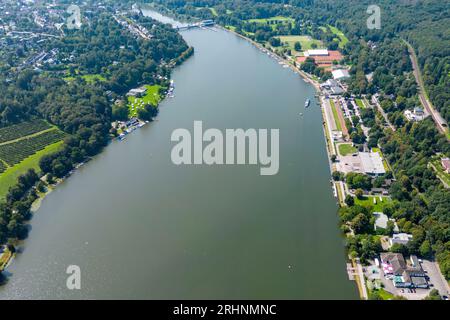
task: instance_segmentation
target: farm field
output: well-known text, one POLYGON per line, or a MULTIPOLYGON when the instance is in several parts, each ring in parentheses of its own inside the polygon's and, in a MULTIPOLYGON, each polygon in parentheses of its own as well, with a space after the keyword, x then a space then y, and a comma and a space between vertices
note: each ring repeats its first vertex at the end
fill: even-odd
POLYGON ((146 85, 147 90, 145 96, 141 98, 132 97, 128 97, 128 101, 129 115, 131 117, 137 117, 138 111, 144 107, 145 105, 149 103, 154 106, 157 106, 161 100, 162 99, 159 93, 159 91, 161 87, 160 85, 156 85, 150 86, 151 85, 146 85))
POLYGON ((283 45, 285 45, 291 49, 292 51, 297 52, 294 48, 295 43, 298 42, 301 44, 301 51, 312 49, 312 45, 315 44, 319 48, 323 47, 323 43, 319 40, 313 39, 309 36, 279 36, 276 38, 279 38, 283 45))
POLYGON ((26 136, 37 133, 44 130, 50 129, 52 126, 43 120, 39 119, 19 124, 0 129, 0 144, 26 136))
POLYGON ((60 148, 63 143, 63 138, 67 135, 55 127, 42 120, 37 121, 26 122, 16 125, 0 129, 3 134, 3 141, 0 145, 0 200, 4 199, 10 187, 16 183, 19 176, 30 169, 34 169, 39 173, 39 161, 42 156, 56 152, 60 148), (8 136, 10 140, 4 141, 8 136))
POLYGON ((57 129, 54 129, 38 135, 30 137, 26 137, 17 141, 0 145, 0 159, 4 161, 8 166, 13 166, 19 163, 26 158, 43 149, 48 145, 55 143, 63 139, 65 135, 64 133, 57 129))

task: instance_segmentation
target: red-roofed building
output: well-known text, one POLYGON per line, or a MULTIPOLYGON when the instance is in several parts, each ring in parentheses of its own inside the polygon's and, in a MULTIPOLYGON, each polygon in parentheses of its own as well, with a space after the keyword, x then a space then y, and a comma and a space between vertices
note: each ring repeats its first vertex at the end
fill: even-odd
POLYGON ((305 62, 306 59, 309 58, 313 59, 316 65, 324 68, 330 70, 332 66, 334 61, 340 62, 343 58, 343 56, 339 51, 333 50, 328 50, 326 56, 325 54, 317 55, 306 53, 310 55, 308 56, 301 56, 296 58, 297 62, 301 64, 301 63, 305 62))

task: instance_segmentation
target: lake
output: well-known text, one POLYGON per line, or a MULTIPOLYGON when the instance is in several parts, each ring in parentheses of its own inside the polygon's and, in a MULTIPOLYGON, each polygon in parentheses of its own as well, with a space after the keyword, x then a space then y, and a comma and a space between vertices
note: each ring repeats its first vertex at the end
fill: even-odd
POLYGON ((282 66, 248 42, 228 32, 197 29, 181 32, 187 43, 195 48, 195 55, 174 70, 175 97, 163 101, 156 121, 129 135, 124 142, 114 141, 97 157, 81 168, 46 198, 32 220, 29 238, 23 244, 22 251, 8 269, 10 276, 8 283, 0 289, 1 299, 229 299, 358 299, 356 285, 347 278, 344 241, 339 229, 336 199, 333 197, 320 108, 314 98, 314 88, 293 71, 282 66), (192 130, 195 120, 202 121, 205 128, 232 129, 280 129, 280 166, 278 175, 261 176, 257 165, 177 166, 171 162, 171 151, 175 143, 170 140, 172 132, 180 127, 192 130), (81 290, 68 290, 66 286, 68 265, 78 265, 81 270, 81 290), (304 109, 304 103, 308 97, 312 100, 310 108, 304 109))

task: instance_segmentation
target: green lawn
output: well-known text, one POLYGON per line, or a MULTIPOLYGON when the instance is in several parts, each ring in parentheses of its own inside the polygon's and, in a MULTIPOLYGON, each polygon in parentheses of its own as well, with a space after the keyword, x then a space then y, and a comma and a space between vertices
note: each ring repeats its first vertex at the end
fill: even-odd
POLYGON ((359 108, 364 109, 365 109, 365 106, 362 100, 360 99, 355 99, 355 101, 359 108))
POLYGON ((218 15, 218 14, 215 8, 203 7, 196 7, 196 10, 207 9, 209 9, 213 15, 213 16, 217 17, 218 15))
POLYGON ((386 291, 386 290, 382 288, 380 289, 375 289, 370 292, 377 293, 378 293, 380 297, 384 300, 391 300, 394 296, 394 295, 386 291))
POLYGON ((338 115, 338 112, 335 105, 334 101, 331 98, 330 101, 331 107, 333 114, 334 119, 336 126, 336 127, 338 131, 342 131, 341 123, 340 123, 338 115))
POLYGON ((273 30, 275 30, 277 23, 281 23, 286 24, 290 23, 293 26, 295 22, 295 19, 288 17, 281 16, 277 16, 275 17, 268 18, 262 19, 251 19, 247 20, 247 22, 254 23, 263 24, 267 24, 271 26, 273 30))
POLYGON ((380 296, 384 299, 382 300, 389 300, 393 298, 394 296, 394 295, 390 293, 383 289, 380 289, 379 292, 380 296))
POLYGON ((324 47, 323 46, 323 42, 319 40, 313 39, 309 36, 280 36, 276 37, 279 38, 283 44, 284 45, 288 46, 292 51, 295 51, 294 46, 296 42, 300 42, 302 49, 302 51, 312 49, 312 44, 316 44, 318 48, 324 47))
POLYGON ((339 154, 343 156, 344 156, 355 153, 358 151, 352 144, 347 144, 343 143, 338 145, 339 154))
POLYGON ((295 22, 295 19, 289 17, 279 16, 275 16, 275 17, 260 19, 250 19, 246 21, 250 22, 263 23, 271 22, 275 23, 276 22, 295 22))
POLYGON ((440 177, 447 185, 450 185, 450 174, 446 173, 443 169, 440 159, 432 161, 432 163, 435 169, 436 175, 440 177))
POLYGON ((355 204, 358 205, 366 207, 372 207, 372 212, 383 212, 384 206, 392 201, 390 198, 386 197, 382 197, 382 201, 380 201, 379 196, 366 196, 359 200, 356 196, 354 199, 355 200, 355 204), (374 198, 376 199, 376 203, 374 203, 374 198))
MULTIPOLYGON (((97 80, 101 82, 107 81, 107 79, 103 76, 99 74, 88 74, 80 76, 82 78, 88 83, 92 84, 93 83, 97 80)), ((75 80, 77 78, 73 76, 69 76, 69 77, 62 78, 67 82, 71 82, 75 80)))
POLYGON ((161 100, 162 99, 159 93, 160 85, 146 85, 147 91, 145 96, 141 98, 132 97, 128 97, 129 116, 132 117, 136 117, 139 109, 143 108, 142 107, 141 102, 144 105, 149 103, 153 105, 153 106, 157 106, 161 100), (134 110, 133 108, 134 105, 134 110))
POLYGON ((330 25, 328 25, 328 26, 333 34, 334 34, 338 37, 339 41, 339 47, 342 48, 349 42, 348 38, 344 35, 344 33, 337 28, 330 25))
POLYGON ((217 17, 218 15, 218 14, 215 8, 210 8, 211 12, 212 12, 213 16, 217 17))
POLYGON ((62 145, 64 141, 60 141, 55 143, 48 146, 42 150, 25 159, 18 164, 8 168, 4 173, 0 174, 0 201, 4 199, 10 187, 17 183, 17 178, 28 170, 31 169, 35 169, 38 173, 40 170, 39 165, 39 161, 42 156, 56 152, 62 145))

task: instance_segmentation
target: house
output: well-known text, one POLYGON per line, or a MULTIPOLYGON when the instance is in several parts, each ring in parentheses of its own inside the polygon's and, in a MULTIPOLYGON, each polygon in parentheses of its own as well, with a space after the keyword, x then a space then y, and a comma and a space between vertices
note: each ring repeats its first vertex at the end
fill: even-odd
POLYGON ((387 279, 391 279, 395 287, 400 288, 429 288, 426 278, 426 276, 420 265, 416 256, 411 256, 409 261, 418 261, 415 267, 412 262, 408 265, 405 260, 402 254, 396 253, 386 252, 388 253, 381 253, 380 255, 382 268, 384 275, 387 279))
POLYGON ((140 97, 141 97, 146 93, 147 89, 146 87, 141 87, 139 88, 131 89, 127 94, 127 96, 131 96, 139 98, 140 97))
POLYGON ((407 121, 420 121, 424 119, 425 119, 426 115, 422 109, 418 107, 416 107, 412 110, 414 111, 409 110, 405 110, 404 113, 405 117, 409 120, 407 121))
POLYGON ((446 173, 450 174, 450 159, 448 158, 443 158, 442 160, 441 158, 441 163, 443 168, 446 173))
POLYGON ((399 234, 394 234, 389 240, 389 242, 391 246, 395 244, 405 245, 414 237, 410 234, 402 233, 397 233, 399 234))

